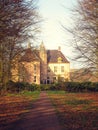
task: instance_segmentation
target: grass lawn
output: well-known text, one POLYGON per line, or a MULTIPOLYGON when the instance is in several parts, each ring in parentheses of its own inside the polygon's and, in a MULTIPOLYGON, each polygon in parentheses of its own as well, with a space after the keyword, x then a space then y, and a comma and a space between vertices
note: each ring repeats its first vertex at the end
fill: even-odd
POLYGON ((69 93, 62 91, 49 91, 48 94, 52 102, 55 107, 58 114, 59 119, 64 128, 64 130, 98 130, 98 93, 69 93))
POLYGON ((8 124, 18 120, 22 117, 20 116, 30 111, 31 106, 32 108, 32 104, 39 96, 40 92, 38 91, 31 92, 25 91, 19 94, 9 94, 5 96, 0 97, 0 129, 8 124))

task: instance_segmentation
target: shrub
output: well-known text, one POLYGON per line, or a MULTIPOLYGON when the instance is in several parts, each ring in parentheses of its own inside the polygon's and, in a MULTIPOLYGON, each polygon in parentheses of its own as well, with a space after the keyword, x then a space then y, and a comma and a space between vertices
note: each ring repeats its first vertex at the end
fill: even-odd
POLYGON ((98 82, 94 82, 88 87, 88 91, 91 91, 98 92, 98 82))
POLYGON ((82 83, 78 82, 66 82, 65 85, 65 91, 72 92, 79 92, 92 91, 97 92, 98 90, 98 82, 93 82, 95 83, 91 82, 80 82, 82 83))
POLYGON ((80 83, 78 82, 66 82, 65 85, 65 90, 71 92, 76 92, 81 91, 80 87, 80 83))
POLYGON ((40 87, 41 91, 45 91, 50 90, 51 86, 51 84, 41 84, 40 87))
POLYGON ((31 91, 35 91, 36 90, 40 91, 40 85, 35 84, 31 84, 29 87, 30 92, 31 91))
POLYGON ((15 88, 15 82, 14 82, 10 80, 6 83, 6 90, 9 92, 15 92, 16 91, 15 88))
POLYGON ((16 92, 20 92, 25 89, 25 86, 23 82, 16 82, 15 84, 15 88, 16 92))
POLYGON ((0 82, 0 95, 4 94, 3 93, 3 86, 0 82))
MULTIPOLYGON (((62 90, 70 92, 82 92, 89 91, 98 92, 98 82, 93 82, 95 83, 91 82, 80 82, 82 83, 78 82, 60 82, 52 84, 43 84, 39 85, 35 84, 31 84, 24 82, 16 82, 10 81, 6 84, 6 88, 8 92, 20 92, 25 90, 29 91, 33 91, 38 90, 38 91, 43 90, 41 91, 52 90, 62 90)), ((0 88, 0 92, 2 89, 2 85, 0 88)))
POLYGON ((30 84, 25 82, 16 82, 10 81, 6 84, 7 88, 7 91, 10 92, 18 92, 18 93, 24 90, 28 90, 30 88, 30 84))
POLYGON ((98 92, 98 82, 94 82, 96 83, 93 83, 94 88, 95 86, 95 91, 98 92))

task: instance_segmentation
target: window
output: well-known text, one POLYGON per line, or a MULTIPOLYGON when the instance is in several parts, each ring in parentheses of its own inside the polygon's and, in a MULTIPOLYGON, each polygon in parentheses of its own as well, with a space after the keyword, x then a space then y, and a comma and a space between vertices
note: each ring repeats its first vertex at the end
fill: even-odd
POLYGON ((36 72, 36 64, 34 64, 34 72, 36 72))
POLYGON ((50 68, 48 66, 48 72, 50 72, 50 68))
POLYGON ((34 76, 34 82, 36 82, 36 76, 34 76))
POLYGON ((57 66, 54 66, 54 72, 57 72, 57 66))
POLYGON ((57 80, 57 78, 55 77, 53 77, 53 82, 54 84, 57 80))
POLYGON ((64 72, 64 66, 61 66, 61 72, 64 72))
POLYGON ((56 80, 56 77, 53 77, 53 80, 56 80))
POLYGON ((50 79, 48 76, 47 79, 50 79))

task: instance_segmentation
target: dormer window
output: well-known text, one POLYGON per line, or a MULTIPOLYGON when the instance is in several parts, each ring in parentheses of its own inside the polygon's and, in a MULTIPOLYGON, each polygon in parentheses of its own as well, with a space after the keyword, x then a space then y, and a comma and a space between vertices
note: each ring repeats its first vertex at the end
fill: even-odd
POLYGON ((58 63, 61 63, 62 62, 62 58, 60 57, 58 57, 58 63))

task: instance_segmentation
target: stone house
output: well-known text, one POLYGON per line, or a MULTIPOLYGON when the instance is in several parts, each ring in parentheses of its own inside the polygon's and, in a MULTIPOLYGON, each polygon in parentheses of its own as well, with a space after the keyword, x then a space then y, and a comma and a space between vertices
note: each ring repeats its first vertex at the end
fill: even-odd
POLYGON ((66 58, 61 51, 60 47, 59 46, 58 50, 46 50, 44 45, 45 44, 41 43, 40 48, 39 50, 32 50, 32 48, 30 46, 26 49, 24 53, 21 57, 19 61, 19 64, 17 68, 18 69, 17 74, 17 78, 13 77, 13 80, 16 81, 22 81, 32 83, 41 84, 49 84, 55 82, 57 82, 60 77, 60 80, 66 81, 70 80, 70 64, 68 60, 66 58))

